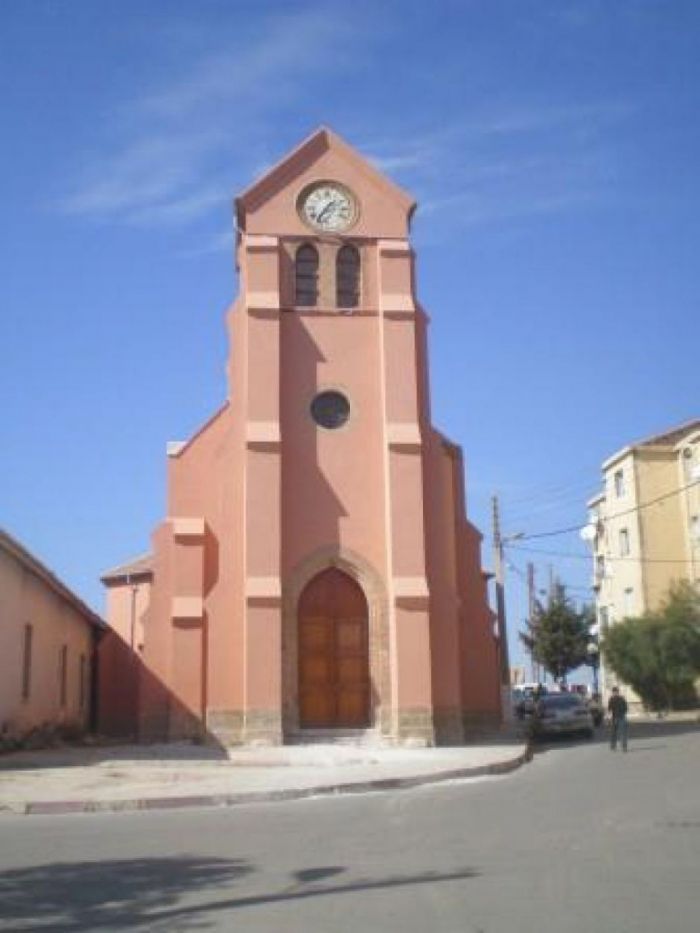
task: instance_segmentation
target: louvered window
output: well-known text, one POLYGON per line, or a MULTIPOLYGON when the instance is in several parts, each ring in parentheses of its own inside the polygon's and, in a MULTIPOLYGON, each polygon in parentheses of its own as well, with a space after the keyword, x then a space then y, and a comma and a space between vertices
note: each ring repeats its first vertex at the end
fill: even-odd
POLYGON ((358 249, 351 245, 345 245, 338 251, 336 259, 336 304, 338 308, 357 308, 360 300, 360 255, 358 249))
POLYGON ((304 244, 297 250, 295 258, 295 302, 296 306, 313 307, 318 304, 318 275, 319 259, 317 250, 311 244, 304 244))

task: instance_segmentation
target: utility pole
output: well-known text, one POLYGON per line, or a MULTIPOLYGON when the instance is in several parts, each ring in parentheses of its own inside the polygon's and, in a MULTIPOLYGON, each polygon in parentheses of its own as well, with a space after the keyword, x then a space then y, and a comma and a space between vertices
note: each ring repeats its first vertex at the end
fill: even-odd
POLYGON ((502 711, 504 720, 511 720, 510 683, 510 671, 505 610, 505 593, 503 541, 500 528, 500 517, 498 497, 494 495, 492 499, 492 521, 493 555, 495 582, 496 608, 499 642, 501 685, 502 711))
MULTIPOLYGON (((535 568, 533 562, 528 562, 527 567, 528 606, 528 616, 531 633, 534 620, 536 599, 535 594, 535 568)), ((539 664, 531 653, 531 676, 533 681, 539 683, 540 677, 539 664)))

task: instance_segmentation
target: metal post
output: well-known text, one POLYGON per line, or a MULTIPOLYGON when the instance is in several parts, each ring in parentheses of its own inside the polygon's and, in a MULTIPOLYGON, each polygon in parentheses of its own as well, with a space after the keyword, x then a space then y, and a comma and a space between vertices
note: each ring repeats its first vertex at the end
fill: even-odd
POLYGON ((129 574, 126 581, 130 586, 131 595, 130 608, 130 648, 131 654, 130 658, 131 674, 131 704, 132 722, 134 730, 134 737, 138 742, 139 732, 139 692, 140 682, 139 659, 136 648, 135 641, 137 597, 139 587, 129 574))
POLYGON ((502 713, 505 721, 510 721, 512 717, 510 686, 510 670, 505 608, 503 541, 501 535, 498 497, 494 495, 492 499, 493 553, 495 584, 496 610, 499 639, 500 670, 501 680, 502 713))

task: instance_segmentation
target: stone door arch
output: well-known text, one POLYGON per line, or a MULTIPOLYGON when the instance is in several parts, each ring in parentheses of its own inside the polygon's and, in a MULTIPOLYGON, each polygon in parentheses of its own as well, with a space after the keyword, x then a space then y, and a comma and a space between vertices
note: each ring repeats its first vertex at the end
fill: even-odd
POLYGON ((370 681, 370 728, 387 737, 393 734, 393 724, 391 698, 390 647, 387 598, 383 580, 374 567, 359 554, 349 549, 329 546, 313 552, 286 576, 283 587, 282 678, 283 714, 283 733, 290 738, 301 728, 299 711, 298 613, 301 596, 308 583, 320 573, 330 568, 335 568, 351 578, 361 589, 366 601, 368 614, 368 638, 370 681))
POLYGON ((300 728, 366 728, 371 724, 368 607, 362 588, 351 577, 337 568, 329 567, 319 573, 308 582, 300 596, 297 622, 299 718, 300 728))

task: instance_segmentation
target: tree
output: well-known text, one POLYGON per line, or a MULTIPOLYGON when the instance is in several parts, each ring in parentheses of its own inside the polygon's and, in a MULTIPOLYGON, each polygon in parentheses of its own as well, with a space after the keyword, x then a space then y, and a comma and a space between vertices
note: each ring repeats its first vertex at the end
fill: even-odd
POLYGON ((556 680, 564 680, 569 672, 587 662, 588 658, 588 646, 591 639, 591 629, 595 620, 592 608, 587 606, 578 611, 568 597, 564 585, 557 584, 551 597, 546 606, 536 601, 532 620, 528 621, 526 631, 520 633, 520 638, 535 661, 541 664, 556 680))
POLYGON ((686 581, 673 585, 658 610, 638 617, 627 618, 609 628, 603 638, 601 646, 606 662, 619 678, 633 688, 646 706, 654 710, 692 706, 697 702, 694 682, 700 674, 700 593, 686 581))

